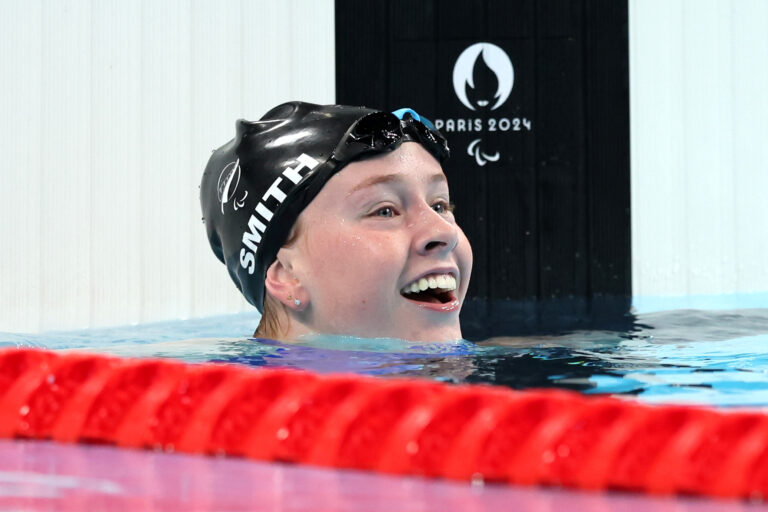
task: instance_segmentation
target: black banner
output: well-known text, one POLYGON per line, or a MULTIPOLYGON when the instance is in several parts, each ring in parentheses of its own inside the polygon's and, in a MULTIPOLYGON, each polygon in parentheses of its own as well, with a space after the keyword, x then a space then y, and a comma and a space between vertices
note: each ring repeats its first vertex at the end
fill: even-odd
POLYGON ((391 110, 408 106, 429 117, 449 140, 453 156, 445 167, 458 220, 473 245, 475 261, 469 299, 462 314, 465 335, 474 338, 539 330, 544 325, 595 325, 596 318, 619 317, 628 310, 631 295, 628 54, 627 3, 613 0, 432 0, 410 1, 336 0, 336 102, 391 110))

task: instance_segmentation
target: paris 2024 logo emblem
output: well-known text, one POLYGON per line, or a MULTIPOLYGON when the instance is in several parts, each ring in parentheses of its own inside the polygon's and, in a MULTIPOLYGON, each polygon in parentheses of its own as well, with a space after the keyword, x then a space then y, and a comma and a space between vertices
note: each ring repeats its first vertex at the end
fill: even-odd
POLYGON ((452 81, 455 94, 464 107, 482 117, 471 116, 436 120, 435 126, 443 132, 474 132, 480 135, 468 144, 467 154, 473 157, 479 166, 484 166, 489 162, 497 162, 501 157, 501 152, 484 150, 484 144, 481 135, 488 132, 531 131, 532 127, 530 119, 523 117, 497 117, 492 113, 506 102, 512 92, 515 81, 514 67, 507 53, 497 45, 487 42, 479 42, 469 46, 461 52, 453 67, 452 81))
MULTIPOLYGON (((453 68, 453 84, 456 95, 462 103, 471 110, 476 111, 478 107, 485 107, 492 103, 491 110, 495 110, 504 103, 511 93, 514 83, 514 70, 510 59, 502 49, 492 43, 476 43, 465 49, 458 58, 453 68), (468 97, 468 90, 473 92, 479 89, 474 82, 475 68, 480 58, 483 66, 495 76, 496 87, 495 94, 490 98, 479 98, 472 102, 468 97)), ((479 80, 490 78, 480 68, 479 80)), ((479 93, 491 93, 488 87, 484 87, 479 93)))

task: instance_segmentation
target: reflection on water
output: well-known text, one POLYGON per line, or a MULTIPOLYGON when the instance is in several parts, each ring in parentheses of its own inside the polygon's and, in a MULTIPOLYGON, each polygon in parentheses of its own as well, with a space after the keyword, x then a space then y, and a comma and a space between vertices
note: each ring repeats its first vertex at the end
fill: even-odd
POLYGON ((556 387, 591 393, 606 393, 636 397, 644 401, 702 403, 725 406, 768 406, 768 358, 763 347, 768 347, 768 308, 724 311, 677 310, 638 315, 616 330, 564 330, 545 335, 493 338, 477 343, 465 341, 421 344, 396 340, 324 336, 308 337, 293 345, 243 336, 255 326, 254 315, 238 315, 131 327, 33 335, 0 334, 0 345, 35 346, 63 349, 85 349, 125 356, 178 358, 191 362, 214 361, 264 367, 292 367, 327 373, 347 372, 388 377, 421 377, 456 383, 466 382, 498 384, 516 389, 556 387))

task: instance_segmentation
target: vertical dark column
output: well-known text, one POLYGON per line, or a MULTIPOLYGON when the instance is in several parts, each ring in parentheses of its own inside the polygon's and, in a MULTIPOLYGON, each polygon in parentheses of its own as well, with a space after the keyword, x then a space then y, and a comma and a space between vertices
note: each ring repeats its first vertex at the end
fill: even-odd
POLYGON ((434 0, 414 2, 383 2, 389 6, 389 15, 392 22, 390 35, 392 52, 389 57, 390 73, 385 79, 388 86, 387 107, 393 109, 411 105, 418 105, 421 111, 436 111, 439 103, 434 90, 436 79, 438 54, 434 4, 434 0))
POLYGON ((494 119, 528 120, 532 124, 529 132, 524 125, 511 126, 510 131, 489 132, 489 141, 503 152, 503 162, 487 163, 483 168, 488 175, 489 241, 487 253, 477 255, 488 260, 489 274, 489 317, 485 321, 488 332, 515 332, 533 329, 537 325, 538 299, 540 294, 539 263, 540 245, 539 241, 540 219, 538 214, 540 199, 538 192, 537 145, 540 127, 538 97, 536 26, 536 0, 517 1, 490 0, 488 13, 489 27, 485 41, 496 44, 506 51, 514 67, 515 79, 511 94, 502 108, 505 112, 491 111, 488 116, 494 119))
POLYGON ((629 308, 631 301, 631 268, 629 106, 628 15, 626 2, 618 2, 611 0, 584 0, 585 24, 584 53, 588 63, 585 75, 588 132, 585 143, 589 168, 589 264, 590 276, 589 291, 595 313, 616 314, 629 308))
POLYGON ((385 108, 389 90, 389 83, 386 79, 389 75, 388 65, 391 48, 391 38, 389 26, 390 18, 387 2, 338 0, 335 5, 336 57, 336 102, 342 104, 363 105, 375 108, 385 108))
POLYGON ((538 233, 539 249, 538 274, 539 278, 540 320, 548 324, 552 316, 572 315, 577 316, 586 314, 587 271, 585 258, 586 247, 585 132, 583 67, 585 57, 582 53, 583 21, 580 2, 568 0, 549 0, 537 3, 536 24, 537 128, 537 185, 539 229, 538 233))
POLYGON ((567 326, 595 325, 595 313, 609 311, 620 314, 628 308, 631 292, 629 200, 628 55, 626 2, 611 0, 438 0, 409 1, 336 0, 336 58, 337 102, 389 109, 409 106, 432 118, 451 143, 452 156, 445 168, 457 208, 456 217, 474 246, 475 264, 468 300, 461 315, 466 335, 473 338, 530 331, 557 324, 567 326), (511 64, 513 77, 504 74, 511 64))

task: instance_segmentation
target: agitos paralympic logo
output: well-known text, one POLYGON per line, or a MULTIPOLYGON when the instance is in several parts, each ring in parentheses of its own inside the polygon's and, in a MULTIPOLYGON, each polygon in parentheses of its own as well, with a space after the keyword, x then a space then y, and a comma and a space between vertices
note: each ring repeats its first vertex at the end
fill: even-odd
MULTIPOLYGON (((452 77, 454 92, 461 103, 468 109, 481 115, 477 117, 464 117, 440 119, 435 119, 435 127, 444 132, 474 132, 479 134, 487 132, 531 131, 532 127, 530 120, 524 117, 497 117, 490 113, 505 104, 511 93, 515 80, 514 68, 508 54, 497 45, 486 42, 480 42, 471 45, 462 51, 454 64, 452 77)), ((491 153, 484 151, 482 137, 477 137, 468 144, 467 154, 473 157, 479 166, 483 166, 488 162, 498 161, 501 155, 498 151, 491 153)))

